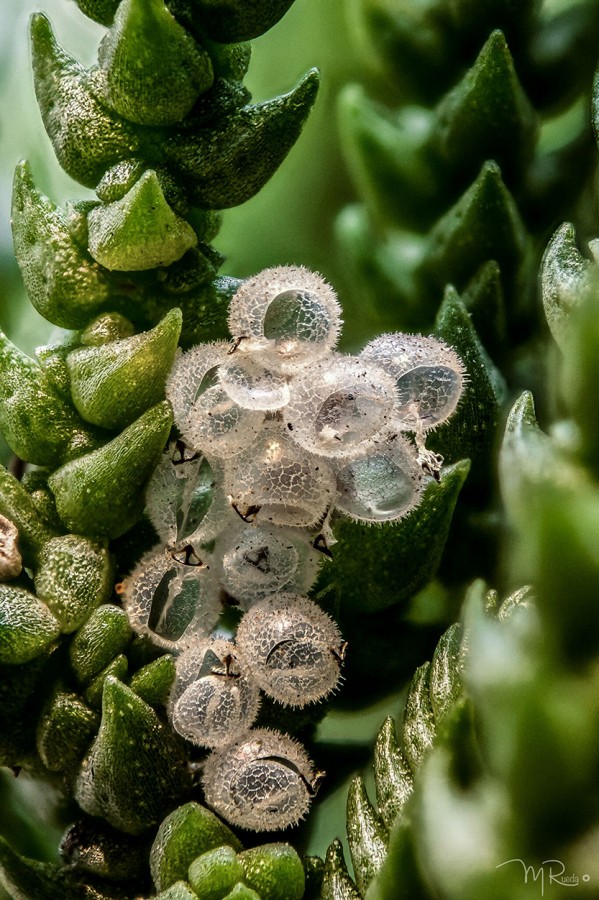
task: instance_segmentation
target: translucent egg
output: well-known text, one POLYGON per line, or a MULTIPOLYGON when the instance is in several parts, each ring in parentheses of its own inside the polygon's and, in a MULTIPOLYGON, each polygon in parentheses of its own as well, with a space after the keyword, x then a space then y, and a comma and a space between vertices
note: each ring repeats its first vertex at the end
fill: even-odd
POLYGON ((185 542, 196 544, 214 538, 220 529, 219 514, 226 508, 223 499, 215 487, 219 477, 219 471, 215 461, 211 465, 201 453, 189 449, 182 440, 171 443, 159 461, 146 490, 146 507, 149 517, 161 540, 170 545, 178 545, 185 542))
POLYGON ((290 390, 288 382, 285 376, 259 364, 254 355, 246 354, 237 354, 231 356, 229 361, 219 367, 219 381, 221 386, 232 400, 240 406, 248 409, 274 411, 283 407, 289 402, 290 390))
POLYGON ((251 603, 277 591, 286 590, 301 592, 307 591, 315 579, 318 570, 320 554, 313 547, 308 534, 285 528, 272 529, 243 524, 241 521, 236 529, 224 531, 215 547, 215 556, 222 556, 221 584, 243 609, 247 609, 251 603))
POLYGON ((335 689, 339 679, 345 648, 337 625, 324 611, 308 598, 289 593, 281 593, 258 602, 244 615, 238 629, 236 641, 256 682, 267 695, 287 706, 300 707, 323 698, 335 689))
POLYGON ((277 423, 269 423, 263 430, 259 440, 251 447, 233 459, 225 461, 224 489, 234 507, 242 517, 259 525, 287 525, 297 527, 311 527, 323 517, 334 495, 335 479, 329 467, 294 443, 277 423))
POLYGON ((231 301, 228 322, 231 333, 238 339, 242 339, 244 350, 261 352, 261 361, 266 360, 283 371, 290 371, 319 359, 336 346, 341 326, 340 308, 334 291, 319 275, 301 267, 288 266, 267 269, 244 282, 231 301))
POLYGON ((455 410, 463 391, 466 379, 466 370, 460 358, 453 348, 437 338, 411 334, 398 333, 382 335, 367 344, 360 355, 361 359, 372 361, 383 367, 396 379, 398 404, 397 411, 398 420, 406 430, 413 430, 418 427, 425 431, 435 427, 450 417, 455 410))
POLYGON ((416 449, 411 443, 395 433, 378 441, 358 454, 337 471, 337 496, 334 508, 355 520, 369 522, 380 522, 396 520, 404 516, 418 505, 427 481, 418 460, 416 449))
POLYGON ((330 457, 341 457, 352 454, 358 445, 379 433, 390 420, 396 406, 396 388, 392 377, 381 368, 354 357, 335 354, 294 381, 291 401, 283 412, 284 419, 294 441, 311 452, 330 457))
POLYGON ((217 623, 222 609, 220 601, 218 583, 210 570, 209 557, 198 558, 191 544, 177 549, 160 546, 146 554, 123 583, 123 604, 134 630, 141 634, 147 634, 157 646, 170 650, 178 650, 186 646, 192 638, 209 633, 217 623))
POLYGON ((186 442, 195 449, 218 458, 225 458, 237 454, 255 440, 263 421, 264 415, 261 411, 242 408, 225 392, 218 382, 218 370, 230 350, 230 344, 221 341, 213 344, 199 345, 180 355, 177 359, 167 382, 166 395, 172 404, 176 424, 186 442))
POLYGON ((214 747, 225 746, 247 731, 255 720, 259 707, 259 690, 242 661, 241 655, 232 642, 218 639, 190 648, 177 659, 175 684, 171 695, 170 712, 173 728, 180 735, 199 746, 214 747))
POLYGON ((232 824, 248 830, 261 831, 281 830, 298 823, 306 814, 323 774, 316 772, 303 747, 287 735, 266 729, 255 729, 225 749, 213 751, 204 765, 203 786, 206 802, 221 816, 232 824))

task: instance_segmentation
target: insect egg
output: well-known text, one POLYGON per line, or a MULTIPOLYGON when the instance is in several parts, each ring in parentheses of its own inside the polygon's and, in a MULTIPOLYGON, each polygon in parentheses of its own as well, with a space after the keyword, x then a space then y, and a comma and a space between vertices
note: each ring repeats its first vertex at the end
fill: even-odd
POLYGON ((255 720, 259 706, 259 690, 249 674, 235 645, 229 641, 218 639, 191 647, 177 659, 175 684, 171 695, 170 710, 173 727, 180 735, 199 746, 216 747, 227 745, 238 735, 248 730, 255 720))
POLYGON ((466 379, 465 367, 454 349, 438 338, 398 333, 382 335, 367 344, 361 353, 359 358, 374 362, 384 367, 396 379, 398 404, 397 411, 398 418, 405 430, 413 430, 418 426, 425 430, 432 428, 449 418, 454 411, 462 393, 466 379))
POLYGON ((316 772, 303 747, 286 735, 265 729, 255 729, 222 750, 213 751, 205 763, 203 778, 203 785, 206 802, 220 815, 237 826, 254 831, 280 830, 296 824, 305 816, 322 775, 316 772))
POLYGON ((216 625, 221 613, 218 585, 205 558, 200 559, 190 544, 178 549, 160 546, 145 555, 123 583, 123 603, 133 628, 140 633, 148 635, 159 646, 169 650, 176 650, 185 646, 191 637, 208 633, 216 625))
POLYGON ((344 653, 344 645, 337 624, 311 600, 291 593, 283 593, 260 600, 244 615, 238 629, 236 641, 257 683, 264 692, 284 705, 299 707, 323 698, 335 688, 339 680, 344 653))
POLYGON ((336 346, 341 326, 340 308, 334 291, 319 275, 301 267, 290 266, 267 269, 244 282, 231 301, 228 324, 232 335, 243 337, 245 346, 251 351, 259 351, 263 362, 268 362, 283 371, 292 371, 322 357, 336 346))

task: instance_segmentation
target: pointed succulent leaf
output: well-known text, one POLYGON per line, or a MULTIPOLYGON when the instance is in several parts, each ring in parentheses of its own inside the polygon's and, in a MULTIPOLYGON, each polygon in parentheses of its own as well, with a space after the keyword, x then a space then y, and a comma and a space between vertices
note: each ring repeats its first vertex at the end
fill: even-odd
MULTIPOLYGON (((511 523, 521 535, 528 535, 531 521, 537 519, 539 506, 546 491, 554 487, 566 490, 570 487, 584 491, 589 487, 588 478, 584 470, 576 466, 556 444, 540 428, 537 421, 532 393, 526 391, 517 400, 509 413, 499 458, 499 476, 502 495, 511 523)), ((517 556, 524 548, 521 541, 515 541, 514 551, 517 556)), ((515 557, 512 564, 517 571, 517 565, 515 557)))
POLYGON ((114 827, 131 834, 140 834, 158 822, 164 813, 190 785, 182 749, 170 730, 159 720, 154 711, 128 688, 110 676, 105 681, 100 729, 88 755, 83 761, 75 786, 75 797, 80 806, 91 815, 96 815, 105 819, 114 827))
POLYGON ((90 322, 80 334, 80 341, 82 345, 87 347, 98 346, 121 339, 131 337, 135 334, 135 327, 125 316, 115 312, 101 314, 90 322))
POLYGON ((436 110, 435 142, 442 157, 456 169, 469 175, 475 174, 481 159, 490 158, 496 159, 508 177, 518 177, 533 153, 537 129, 537 116, 520 83, 514 67, 514 62, 503 33, 497 30, 490 35, 471 69, 440 103, 436 110))
POLYGON ((35 89, 45 129, 52 143, 60 165, 75 180, 88 187, 94 188, 109 167, 124 159, 137 155, 140 146, 139 127, 129 123, 107 110, 94 96, 90 88, 88 73, 57 45, 48 19, 38 12, 32 17, 31 30, 35 89))
POLYGON ((336 838, 328 848, 325 861, 325 869, 321 895, 323 900, 361 900, 361 895, 348 873, 344 858, 343 849, 340 841, 336 838))
POLYGON ((374 771, 377 802, 380 814, 386 827, 390 831, 397 816, 402 810, 406 801, 412 792, 413 784, 413 776, 411 768, 405 756, 399 747, 395 730, 395 725, 392 717, 387 717, 377 735, 374 751, 374 771))
POLYGON ((116 430, 129 425, 150 407, 164 399, 164 386, 174 360, 182 323, 182 316, 179 309, 172 309, 155 328, 150 331, 97 346, 80 348, 71 352, 67 358, 73 402, 82 418, 102 427, 116 430))
POLYGON ((430 675, 430 699, 436 728, 460 695, 462 690, 461 667, 461 626, 456 622, 441 636, 435 650, 431 664, 430 675))
POLYGON ((250 887, 240 881, 227 896, 223 900, 262 900, 259 894, 250 887))
POLYGON ((213 40, 226 44, 232 44, 253 39, 268 31, 279 21, 295 0, 198 0, 199 16, 208 34, 213 40))
POLYGON ((102 448, 64 465, 52 474, 48 482, 56 498, 57 510, 63 522, 72 532, 93 537, 115 538, 127 531, 139 518, 144 510, 143 490, 167 441, 172 423, 171 405, 165 401, 150 409, 102 448))
POLYGON ((279 166, 299 136, 315 99, 319 82, 318 70, 310 70, 293 91, 272 100, 245 107, 222 120, 218 126, 202 129, 191 135, 182 130, 166 137, 162 149, 166 159, 176 174, 186 182, 191 202, 203 208, 222 209, 241 204, 258 192, 279 166))
POLYGON ((36 594, 41 601, 45 603, 60 623, 62 632, 68 633, 75 630, 87 620, 95 608, 109 599, 113 586, 113 565, 108 549, 86 538, 72 534, 54 538, 44 544, 39 557, 39 564, 35 577, 36 594))
POLYGON ((295 849, 286 843, 272 843, 258 846, 239 853, 238 859, 243 871, 243 881, 258 894, 261 900, 300 900, 304 896, 305 884, 304 870, 300 859, 295 849))
POLYGON ((153 881, 157 891, 164 891, 179 881, 185 880, 190 865, 200 855, 210 850, 223 845, 229 846, 239 852, 242 848, 240 841, 229 828, 208 809, 195 802, 189 802, 170 813, 160 825, 150 852, 150 868, 153 881))
POLYGON ((111 25, 118 7, 120 0, 75 0, 80 10, 87 16, 100 24, 107 26, 111 25))
MULTIPOLYGON (((0 886, 6 890, 11 900, 32 900, 36 898, 47 900, 82 900, 82 885, 78 884, 68 876, 60 866, 20 857, 0 836, 0 886)), ((96 895, 97 900, 101 900, 100 896, 96 895)))
POLYGON ((198 96, 210 88, 214 77, 210 56, 173 17, 162 0, 121 0, 111 28, 102 41, 98 50, 99 68, 92 74, 93 90, 107 107, 128 120, 143 125, 169 125, 181 120, 190 110, 198 96))
POLYGON ((70 379, 66 362, 67 354, 72 350, 73 342, 69 341, 66 345, 43 345, 35 349, 35 357, 52 387, 67 401, 71 402, 70 379))
POLYGON ((374 876, 364 900, 431 900, 430 884, 423 877, 417 857, 414 829, 410 818, 401 816, 397 819, 389 837, 389 846, 386 858, 379 872, 374 876))
POLYGON ((232 847, 224 845, 207 851, 195 859, 189 867, 188 880, 191 887, 197 895, 205 900, 220 900, 232 890, 238 882, 243 881, 243 869, 236 852, 232 847))
POLYGON ((302 858, 302 860, 305 876, 305 900, 320 900, 323 881, 325 864, 321 857, 309 855, 302 858))
POLYGON ((69 649, 71 665, 80 684, 86 684, 103 671, 115 657, 122 653, 131 640, 132 632, 126 613, 118 607, 110 604, 105 604, 96 609, 74 637, 69 649))
POLYGON ((481 343, 475 330, 470 316, 461 299, 453 288, 449 285, 437 316, 435 333, 454 348, 463 362, 467 377, 466 385, 455 414, 450 421, 440 426, 430 441, 430 446, 442 453, 448 463, 467 454, 474 460, 481 460, 478 469, 482 469, 482 462, 487 461, 492 448, 500 409, 506 390, 502 375, 489 358, 481 343))
POLYGON ((578 307, 590 286, 589 278, 591 266, 590 261, 584 258, 577 247, 574 225, 564 222, 555 233, 547 246, 541 265, 541 292, 546 319, 554 339, 560 348, 564 349, 572 310, 578 307))
POLYGON ((48 608, 26 589, 0 583, 0 662, 15 665, 29 662, 42 654, 59 637, 60 625, 48 608))
POLYGON ((462 292, 462 299, 466 308, 472 317, 474 327, 484 347, 488 349, 492 355, 502 351, 505 344, 507 332, 507 321, 505 299, 502 283, 500 267, 495 260, 489 260, 476 272, 462 292))
POLYGON ((104 685, 106 678, 111 677, 125 683, 128 672, 128 662, 127 658, 124 654, 120 654, 111 661, 102 672, 94 677, 86 688, 84 694, 84 699, 87 704, 95 710, 101 710, 104 685))
POLYGON ((30 300, 38 312, 53 324, 68 328, 79 328, 107 304, 110 296, 110 285, 105 272, 73 239, 69 231, 64 213, 35 187, 28 163, 23 161, 16 167, 13 186, 12 224, 15 252, 30 300))
POLYGON ((353 182, 376 219, 388 220, 400 226, 417 228, 429 225, 434 214, 440 189, 438 174, 428 146, 434 119, 431 112, 422 107, 407 107, 394 114, 370 100, 361 85, 350 85, 341 92, 338 107, 341 139, 353 182))
POLYGON ((495 259, 501 267, 505 284, 512 288, 521 276, 521 270, 530 255, 529 238, 513 197, 504 184, 499 166, 494 161, 486 161, 474 182, 457 202, 435 225, 429 236, 429 248, 422 272, 438 286, 444 288, 448 282, 454 283, 459 290, 477 269, 489 259, 495 259))
POLYGON ((52 772, 66 772, 73 766, 77 765, 89 746, 98 729, 100 720, 98 714, 91 709, 74 694, 58 691, 42 711, 37 731, 37 749, 44 766, 52 772))
POLYGON ((586 292, 580 299, 578 307, 572 311, 569 321, 568 333, 564 345, 564 356, 561 371, 560 388, 568 409, 578 428, 580 458, 594 473, 596 478, 599 468, 599 415, 596 404, 590 399, 597 396, 599 388, 599 361, 597 357, 597 341, 599 337, 599 269, 594 269, 591 284, 594 289, 586 292))
POLYGON ((40 515, 28 492, 22 484, 2 466, 0 466, 0 514, 4 516, 14 524, 18 531, 18 537, 19 548, 26 566, 33 568, 37 566, 40 552, 45 543, 57 535, 57 531, 44 520, 40 515))
POLYGON ((439 483, 431 480, 425 490, 419 505, 410 515, 396 524, 386 524, 379 528, 343 520, 334 525, 338 542, 334 545, 332 561, 322 570, 322 579, 333 582, 345 608, 367 612, 371 612, 404 602, 428 583, 435 573, 441 559, 458 496, 469 472, 470 464, 468 459, 443 468, 439 483))
POLYGON ((431 664, 427 662, 417 669, 412 679, 406 701, 403 726, 404 747, 406 756, 413 771, 417 770, 425 756, 432 746, 436 731, 433 708, 431 703, 430 688, 431 664))
POLYGON ((130 271, 145 270, 169 265, 182 257, 186 251, 197 245, 197 237, 188 222, 175 214, 165 199, 155 171, 147 170, 122 199, 94 208, 88 216, 89 234, 89 250, 94 259, 109 270, 130 271))
POLYGON ((369 800, 362 777, 357 776, 351 782, 348 793, 347 806, 347 836, 357 885, 361 893, 364 894, 370 882, 383 863, 387 853, 388 835, 383 823, 369 800))
POLYGON ((37 465, 60 465, 76 446, 79 453, 98 445, 98 432, 81 420, 75 411, 56 390, 38 364, 23 353, 0 331, 0 429, 13 452, 21 458, 37 465))
MULTIPOLYGON (((34 506, 37 514, 48 527, 54 530, 52 537, 65 531, 56 511, 54 497, 48 487, 47 480, 51 472, 47 469, 39 469, 27 470, 21 480, 34 506)), ((29 567, 35 569, 34 565, 29 567)))
POLYGON ((170 654, 165 654, 137 671, 132 677, 130 683, 130 688, 149 705, 153 707, 166 706, 175 675, 175 664, 174 657, 170 654))

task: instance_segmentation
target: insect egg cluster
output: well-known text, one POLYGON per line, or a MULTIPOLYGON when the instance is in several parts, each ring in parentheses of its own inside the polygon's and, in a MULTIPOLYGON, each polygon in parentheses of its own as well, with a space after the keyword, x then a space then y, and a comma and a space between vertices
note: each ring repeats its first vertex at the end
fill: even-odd
POLYGON ((176 656, 176 676, 168 709, 174 729, 187 739, 211 751, 204 768, 205 800, 228 821, 257 831, 284 828, 297 823, 305 814, 320 778, 302 747, 285 734, 255 727, 261 692, 284 706, 299 707, 321 700, 337 688, 346 647, 336 623, 306 596, 332 543, 331 516, 340 514, 368 524, 400 519, 417 506, 427 482, 441 463, 423 446, 426 433, 454 413, 466 379, 460 359, 451 348, 435 338, 400 334, 384 335, 369 343, 357 357, 335 351, 341 328, 340 308, 332 288, 318 275, 300 267, 276 267, 245 281, 230 303, 229 326, 234 341, 197 346, 178 356, 166 387, 181 438, 168 446, 147 490, 147 509, 161 543, 144 556, 124 582, 124 604, 134 628, 176 656), (227 640, 217 633, 224 602, 237 606, 243 613, 235 638, 227 640))

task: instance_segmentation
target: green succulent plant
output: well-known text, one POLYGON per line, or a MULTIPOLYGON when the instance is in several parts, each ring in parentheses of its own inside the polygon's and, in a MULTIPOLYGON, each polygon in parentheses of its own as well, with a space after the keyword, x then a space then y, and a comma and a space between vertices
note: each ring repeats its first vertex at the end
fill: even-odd
POLYGON ((30 358, 0 333, 0 429, 13 456, 0 474, 0 765, 61 795, 61 862, 51 857, 41 828, 19 811, 8 778, 0 781, 0 886, 12 900, 144 900, 266 900, 527 897, 538 885, 561 898, 574 883, 589 898, 597 892, 597 539, 597 265, 576 243, 594 233, 593 189, 599 101, 592 99, 599 17, 597 0, 576 3, 346 0, 346 13, 369 74, 366 86, 350 84, 339 95, 339 130, 358 201, 340 211, 335 225, 348 343, 359 346, 382 329, 430 331, 457 350, 466 371, 466 388, 455 416, 431 434, 429 444, 446 462, 409 517, 380 527, 333 518, 334 547, 311 595, 336 618, 349 645, 343 690, 335 700, 299 711, 264 702, 258 723, 301 735, 329 776, 306 825, 260 837, 234 831, 204 804, 200 783, 203 755, 172 730, 166 711, 175 672, 174 658, 134 632, 120 601, 123 579, 158 538, 145 510, 145 488, 174 430, 165 384, 180 350, 226 337, 227 308, 241 281, 218 273, 225 260, 215 247, 222 210, 243 204, 267 183, 298 138, 316 97, 319 75, 311 70, 290 93, 254 104, 244 83, 252 40, 284 20, 293 0, 76 0, 79 11, 105 28, 96 64, 86 69, 59 46, 48 19, 40 12, 31 21, 34 80, 41 116, 61 167, 95 196, 59 207, 36 186, 31 165, 19 163, 13 184, 14 248, 30 301, 59 334, 30 358))

